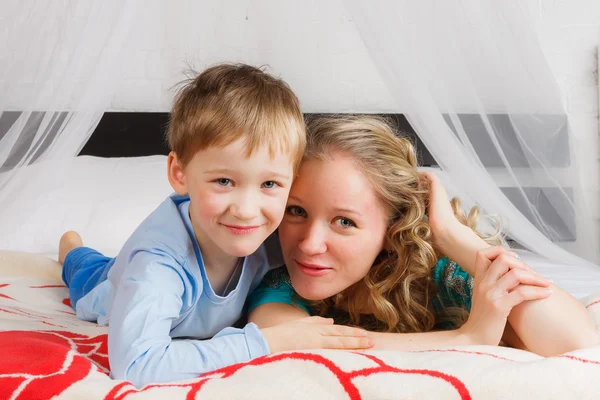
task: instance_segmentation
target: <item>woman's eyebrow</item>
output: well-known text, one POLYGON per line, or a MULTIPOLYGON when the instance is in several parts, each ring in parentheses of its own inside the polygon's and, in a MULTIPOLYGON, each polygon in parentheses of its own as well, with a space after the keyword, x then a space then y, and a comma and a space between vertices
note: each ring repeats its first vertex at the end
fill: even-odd
POLYGON ((295 202, 302 203, 303 201, 298 197, 293 195, 289 195, 288 198, 290 200, 294 200, 295 202))
POLYGON ((362 214, 357 210, 350 208, 336 208, 333 210, 337 213, 348 214, 352 214, 357 216, 361 216, 362 214))

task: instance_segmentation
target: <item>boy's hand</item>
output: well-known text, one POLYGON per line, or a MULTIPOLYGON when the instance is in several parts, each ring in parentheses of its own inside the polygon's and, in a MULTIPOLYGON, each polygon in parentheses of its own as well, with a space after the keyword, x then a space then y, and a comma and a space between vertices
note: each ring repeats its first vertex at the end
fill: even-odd
POLYGON ((271 353, 296 350, 317 349, 343 349, 350 350, 367 349, 373 347, 374 342, 367 337, 367 331, 357 328, 340 325, 334 325, 332 319, 313 316, 288 322, 283 324, 261 329, 264 336, 268 343, 271 353))

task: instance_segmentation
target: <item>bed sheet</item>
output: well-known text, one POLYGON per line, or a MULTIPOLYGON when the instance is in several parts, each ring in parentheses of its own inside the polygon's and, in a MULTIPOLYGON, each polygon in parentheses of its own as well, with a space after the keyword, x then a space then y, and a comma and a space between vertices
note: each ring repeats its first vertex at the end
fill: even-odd
MULTIPOLYGON (((130 383, 109 378, 106 328, 77 319, 69 303, 67 290, 60 280, 60 265, 48 257, 26 253, 0 251, 0 399, 94 398, 109 399, 281 399, 368 399, 413 398, 476 399, 532 398, 561 399, 568 398, 593 399, 600 391, 600 347, 586 349, 551 358, 543 358, 528 352, 503 347, 477 346, 449 347, 416 352, 380 351, 358 352, 326 351, 291 352, 275 354, 225 368, 188 381, 134 388, 130 383)), ((600 294, 582 299, 596 320, 600 325, 600 294)))

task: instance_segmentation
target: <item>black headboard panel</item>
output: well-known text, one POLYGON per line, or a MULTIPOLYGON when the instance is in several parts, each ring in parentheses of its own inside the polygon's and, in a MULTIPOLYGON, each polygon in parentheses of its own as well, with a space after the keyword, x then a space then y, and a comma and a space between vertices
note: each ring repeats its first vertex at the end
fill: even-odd
MULTIPOLYGON (((169 113, 119 112, 106 112, 99 124, 79 155, 89 155, 101 157, 129 157, 168 154, 168 148, 165 141, 164 134, 168 124, 169 113)), ((561 193, 562 189, 572 198, 572 188, 547 188, 525 187, 524 192, 527 197, 542 202, 539 212, 546 217, 546 223, 552 227, 557 234, 552 240, 565 241, 572 241, 576 239, 576 230, 575 221, 566 222, 558 215, 552 204, 554 193, 561 199, 565 196, 561 193)), ((377 114, 386 117, 393 122, 397 130, 412 141, 416 149, 420 166, 438 166, 437 162, 430 153, 402 114, 377 114)), ((504 193, 530 221, 537 225, 537 219, 533 217, 529 208, 523 198, 521 191, 513 187, 501 187, 504 193)), ((557 152, 566 154, 564 159, 554 157, 557 161, 556 167, 564 167, 570 165, 566 125, 565 131, 548 149, 553 155, 557 152)), ((505 115, 491 115, 490 118, 499 126, 509 129, 511 125, 509 117, 505 115)), ((527 166, 527 159, 519 152, 510 155, 512 166, 527 166)), ((487 135, 479 135, 476 128, 472 134, 473 143, 475 147, 480 145, 490 147, 485 142, 487 135)), ((477 128, 477 116, 465 114, 459 116, 464 124, 469 123, 477 128)), ((491 156, 481 161, 487 166, 494 167, 503 165, 499 159, 491 156)), ((319 114, 306 114, 305 117, 310 118, 319 114)))
MULTIPOLYGON (((168 124, 169 113, 119 112, 107 112, 103 116, 99 124, 79 155, 88 155, 102 157, 125 157, 144 156, 161 154, 166 155, 169 151, 164 138, 164 134, 168 124)), ((437 165, 434 159, 418 137, 406 119, 402 114, 381 114, 393 122, 397 130, 410 139, 417 149, 420 165, 430 166, 437 165)), ((306 118, 310 118, 318 114, 305 114, 306 118)))

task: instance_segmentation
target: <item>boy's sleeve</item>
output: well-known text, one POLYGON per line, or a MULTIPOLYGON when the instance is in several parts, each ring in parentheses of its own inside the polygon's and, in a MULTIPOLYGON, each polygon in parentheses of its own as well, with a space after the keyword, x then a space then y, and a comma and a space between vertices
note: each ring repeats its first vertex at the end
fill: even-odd
POLYGON ((108 349, 111 368, 111 376, 115 379, 129 380, 137 387, 152 383, 166 382, 197 377, 201 374, 233 364, 269 354, 268 345, 261 332, 255 324, 248 324, 242 329, 226 328, 209 340, 172 339, 169 334, 171 329, 172 321, 178 318, 181 312, 184 282, 179 272, 164 259, 157 255, 147 252, 137 252, 130 261, 135 264, 122 276, 120 284, 115 295, 110 317, 108 339, 108 349))
POLYGON ((446 257, 439 259, 434 270, 434 280, 438 287, 438 299, 440 302, 439 307, 447 306, 462 307, 470 312, 472 301, 472 295, 474 279, 456 263, 446 257))
POLYGON ((298 296, 294 296, 294 291, 287 271, 286 266, 271 270, 266 274, 261 283, 249 296, 246 303, 247 313, 250 313, 252 310, 260 305, 268 303, 282 303, 296 306, 311 315, 307 302, 298 296))

